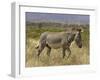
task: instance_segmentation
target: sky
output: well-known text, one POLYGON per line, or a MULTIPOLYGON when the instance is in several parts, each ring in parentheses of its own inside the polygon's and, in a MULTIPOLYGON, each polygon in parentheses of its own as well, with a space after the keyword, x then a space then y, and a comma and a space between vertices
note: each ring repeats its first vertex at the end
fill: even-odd
POLYGON ((30 12, 26 12, 25 17, 26 15, 26 22, 54 22, 61 23, 74 24, 89 24, 89 15, 84 15, 80 14, 82 15, 78 14, 65 14, 51 13, 38 13, 30 12))

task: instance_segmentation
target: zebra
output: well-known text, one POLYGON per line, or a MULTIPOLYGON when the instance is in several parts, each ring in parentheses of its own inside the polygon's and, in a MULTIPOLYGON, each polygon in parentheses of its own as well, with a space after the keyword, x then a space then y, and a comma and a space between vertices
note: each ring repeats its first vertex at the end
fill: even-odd
POLYGON ((50 56, 51 49, 55 49, 62 48, 63 59, 65 56, 66 49, 68 52, 69 53, 67 58, 69 58, 71 54, 70 46, 73 41, 75 41, 76 45, 80 48, 82 48, 82 40, 81 33, 81 29, 76 29, 76 30, 69 32, 43 32, 40 36, 39 45, 35 48, 38 49, 38 53, 37 56, 39 57, 44 48, 47 47, 47 55, 50 56))

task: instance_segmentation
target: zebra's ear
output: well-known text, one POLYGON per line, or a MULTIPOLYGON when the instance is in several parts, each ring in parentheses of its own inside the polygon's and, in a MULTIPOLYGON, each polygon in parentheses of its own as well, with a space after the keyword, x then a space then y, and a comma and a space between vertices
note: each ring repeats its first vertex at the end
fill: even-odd
POLYGON ((76 30, 80 32, 81 32, 81 31, 80 27, 79 29, 76 30))
POLYGON ((77 30, 77 31, 82 32, 84 32, 84 30, 80 28, 78 29, 77 30))

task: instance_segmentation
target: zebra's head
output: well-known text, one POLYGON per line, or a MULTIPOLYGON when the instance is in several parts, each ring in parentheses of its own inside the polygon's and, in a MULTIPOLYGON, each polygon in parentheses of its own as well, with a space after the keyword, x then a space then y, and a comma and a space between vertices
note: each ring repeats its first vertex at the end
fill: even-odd
POLYGON ((81 29, 77 29, 76 35, 75 38, 75 42, 79 48, 82 48, 82 40, 81 33, 81 29))

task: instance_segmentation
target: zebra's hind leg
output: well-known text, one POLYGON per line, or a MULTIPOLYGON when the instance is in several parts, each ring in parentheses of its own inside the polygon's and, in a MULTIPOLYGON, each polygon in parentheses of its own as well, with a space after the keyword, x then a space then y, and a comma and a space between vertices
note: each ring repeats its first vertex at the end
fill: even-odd
POLYGON ((46 44, 44 40, 43 43, 42 41, 39 45, 38 52, 38 58, 40 54, 46 46, 46 44))
POLYGON ((51 48, 52 47, 50 47, 47 45, 46 44, 47 50, 47 55, 50 56, 51 48))
POLYGON ((39 47, 37 56, 39 57, 40 54, 44 48, 43 46, 42 48, 40 48, 39 47))

